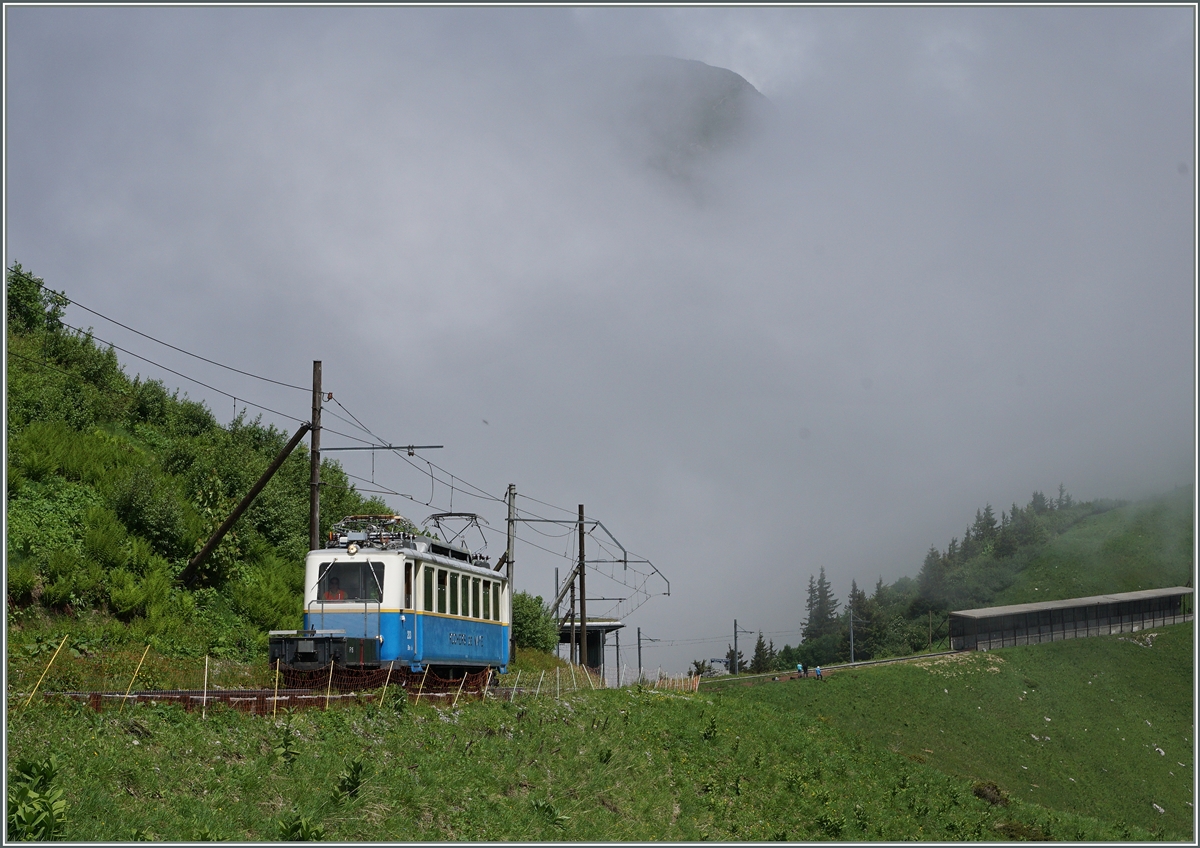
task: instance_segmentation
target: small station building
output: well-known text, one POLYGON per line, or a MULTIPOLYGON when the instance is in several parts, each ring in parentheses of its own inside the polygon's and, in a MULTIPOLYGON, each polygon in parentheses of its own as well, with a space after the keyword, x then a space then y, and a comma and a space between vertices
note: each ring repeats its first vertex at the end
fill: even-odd
POLYGON ((1192 587, 1174 587, 1041 602, 984 608, 951 612, 949 620, 951 649, 956 650, 983 650, 1057 640, 1129 632, 1192 620, 1194 611, 1192 587))
MULTIPOLYGON (((593 669, 602 669, 605 664, 605 653, 609 635, 625 627, 622 621, 610 618, 588 618, 587 625, 586 665, 593 669)), ((574 633, 569 620, 559 626, 559 644, 569 646, 574 638, 578 658, 583 658, 582 633, 579 622, 575 623, 574 633)))

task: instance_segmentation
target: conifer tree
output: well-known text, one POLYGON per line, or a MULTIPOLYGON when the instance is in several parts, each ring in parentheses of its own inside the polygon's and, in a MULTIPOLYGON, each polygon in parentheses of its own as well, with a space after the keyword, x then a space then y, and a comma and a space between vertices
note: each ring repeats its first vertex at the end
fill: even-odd
POLYGON ((810 575, 805 606, 806 617, 802 627, 802 640, 807 641, 817 637, 820 621, 818 611, 818 600, 817 587, 814 576, 810 575))
POLYGON ((824 567, 819 568, 819 575, 816 585, 816 617, 818 622, 817 629, 818 636, 836 632, 836 619, 839 602, 832 593, 830 584, 825 575, 824 567))
POLYGON ((729 672, 732 673, 745 671, 746 666, 742 651, 736 651, 736 657, 733 647, 727 643, 726 665, 729 672))
POLYGON ((763 673, 770 670, 770 659, 768 654, 766 642, 764 641, 763 632, 759 631, 749 669, 751 673, 763 673))
MULTIPOLYGON (((918 576, 918 584, 921 594, 928 598, 933 598, 941 594, 948 557, 944 559, 935 546, 931 546, 927 553, 923 564, 918 576)), ((952 539, 949 551, 957 552, 957 540, 952 539)))

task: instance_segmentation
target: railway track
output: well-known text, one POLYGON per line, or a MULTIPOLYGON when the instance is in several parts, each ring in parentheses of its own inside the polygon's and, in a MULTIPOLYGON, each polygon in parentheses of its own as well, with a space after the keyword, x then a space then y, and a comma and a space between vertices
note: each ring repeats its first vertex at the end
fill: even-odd
MULTIPOLYGON (((843 671, 878 665, 906 662, 962 653, 961 651, 945 651, 904 656, 826 666, 822 666, 822 676, 843 671)), ((776 678, 781 681, 798 679, 797 672, 772 672, 754 675, 725 676, 701 679, 701 685, 728 684, 752 685, 756 681, 761 681, 767 678, 776 678)))

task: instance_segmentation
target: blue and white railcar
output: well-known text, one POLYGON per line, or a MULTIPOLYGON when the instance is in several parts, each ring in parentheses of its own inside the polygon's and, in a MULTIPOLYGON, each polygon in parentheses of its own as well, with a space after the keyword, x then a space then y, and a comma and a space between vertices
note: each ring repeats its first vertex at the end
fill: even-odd
POLYGON ((272 641, 272 658, 299 665, 307 659, 324 663, 334 656, 343 664, 404 667, 419 673, 429 666, 455 674, 487 667, 506 672, 511 624, 511 599, 506 578, 462 547, 415 534, 359 531, 334 535, 329 547, 309 552, 305 563, 303 634, 280 634, 272 641), (314 639, 334 644, 323 651, 312 647, 314 639))

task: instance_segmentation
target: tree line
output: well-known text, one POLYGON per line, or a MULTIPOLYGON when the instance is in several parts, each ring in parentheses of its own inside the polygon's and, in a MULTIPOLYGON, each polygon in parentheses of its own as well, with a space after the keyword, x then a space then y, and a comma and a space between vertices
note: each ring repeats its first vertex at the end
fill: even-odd
MULTIPOLYGON (((1015 503, 997 519, 991 503, 976 511, 974 521, 967 525, 962 537, 953 537, 943 550, 931 545, 916 578, 904 577, 888 585, 880 578, 869 596, 853 579, 845 605, 834 596, 824 568, 809 578, 799 645, 777 648, 759 632, 750 661, 727 644, 726 668, 753 673, 794 670, 798 662, 808 667, 851 661, 851 615, 853 619, 853 659, 857 661, 907 655, 929 648, 934 641, 946 636, 946 616, 950 610, 983 607, 1014 582, 1036 548, 1086 517, 1119 507, 1124 501, 1104 500, 1076 502, 1061 483, 1056 498, 1035 490, 1024 508, 1015 503)), ((712 672, 708 662, 695 660, 693 673, 712 672)))

